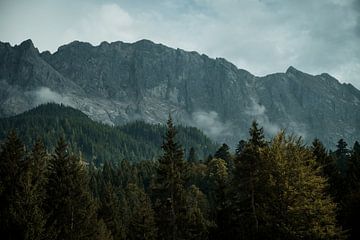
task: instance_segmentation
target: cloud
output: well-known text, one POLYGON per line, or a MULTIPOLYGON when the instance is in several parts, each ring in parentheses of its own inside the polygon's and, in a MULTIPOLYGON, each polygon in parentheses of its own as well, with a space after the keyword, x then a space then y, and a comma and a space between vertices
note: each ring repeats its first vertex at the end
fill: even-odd
POLYGON ((38 105, 46 103, 55 103, 67 105, 72 105, 71 103, 71 99, 68 97, 62 95, 46 87, 41 87, 31 92, 31 95, 33 95, 35 105, 38 105))
POLYGON ((127 12, 115 3, 111 3, 109 4, 105 4, 91 9, 90 12, 66 30, 63 37, 63 42, 70 42, 76 39, 76 40, 89 41, 94 44, 97 44, 103 41, 133 41, 137 40, 137 35, 135 31, 134 20, 127 12))
POLYGON ((245 112, 245 113, 258 122, 260 126, 264 127, 264 132, 272 136, 273 136, 278 133, 281 129, 277 124, 271 122, 266 114, 266 110, 265 106, 258 104, 255 99, 252 99, 252 103, 245 112))
POLYGON ((205 112, 207 111, 197 111, 192 113, 192 120, 190 124, 191 125, 196 127, 200 129, 207 135, 211 138, 219 141, 223 141, 228 138, 233 136, 233 125, 229 122, 222 122, 219 117, 217 112, 213 111, 205 112))

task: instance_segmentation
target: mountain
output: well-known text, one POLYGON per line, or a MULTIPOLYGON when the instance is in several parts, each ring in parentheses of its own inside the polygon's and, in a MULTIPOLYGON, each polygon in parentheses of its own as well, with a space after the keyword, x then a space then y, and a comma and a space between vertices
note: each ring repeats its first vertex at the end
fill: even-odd
MULTIPOLYGON (((81 152, 84 159, 93 161, 97 164, 101 164, 105 161, 112 161, 116 163, 123 159, 134 161, 156 159, 161 153, 162 138, 165 133, 165 126, 158 124, 149 124, 142 121, 138 121, 116 127, 94 121, 80 111, 67 106, 49 103, 37 107, 16 116, 0 119, 0 141, 4 139, 10 130, 14 129, 19 135, 25 143, 29 146, 38 138, 42 139, 48 148, 55 147, 60 136, 64 136, 74 152, 81 152)), ((199 159, 203 159, 216 151, 217 146, 198 129, 191 127, 176 126, 178 132, 177 140, 183 145, 186 155, 193 146, 199 159)))
POLYGON ((78 41, 62 46, 53 54, 47 51, 40 53, 33 45, 30 39, 13 48, 7 43, 0 43, 0 116, 9 116, 20 113, 42 103, 52 101, 65 104, 80 110, 94 120, 113 125, 123 124, 135 120, 143 120, 150 123, 165 123, 170 111, 175 120, 186 125, 198 127, 213 139, 219 142, 225 141, 234 144, 240 139, 246 137, 251 121, 256 118, 264 127, 267 134, 271 135, 282 129, 303 136, 307 142, 318 136, 328 146, 332 147, 341 137, 352 143, 360 134, 360 91, 350 84, 342 84, 328 74, 312 75, 302 72, 290 66, 285 73, 276 73, 261 77, 257 77, 221 58, 212 59, 204 55, 179 49, 174 49, 146 40, 130 43, 116 42, 110 43, 104 42, 97 46, 78 41))

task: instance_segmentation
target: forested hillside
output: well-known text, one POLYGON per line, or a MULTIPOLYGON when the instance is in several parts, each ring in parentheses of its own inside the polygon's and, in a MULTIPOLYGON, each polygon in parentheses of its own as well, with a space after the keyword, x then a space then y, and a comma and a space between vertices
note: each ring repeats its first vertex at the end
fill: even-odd
MULTIPOLYGON (((339 140, 336 151, 329 153, 319 140, 314 140, 311 146, 305 146, 300 139, 281 132, 272 139, 265 139, 263 129, 254 121, 251 126, 248 139, 240 141, 234 155, 229 151, 229 147, 225 144, 218 148, 213 157, 205 159, 196 159, 193 149, 186 160, 182 146, 176 135, 177 130, 171 118, 167 121, 167 129, 162 142, 157 148, 162 150, 160 156, 154 161, 138 161, 130 162, 126 160, 115 162, 108 159, 100 166, 84 163, 85 158, 70 150, 75 148, 63 138, 58 139, 56 144, 49 142, 47 148, 40 140, 30 139, 29 132, 23 131, 18 135, 11 131, 0 146, 0 234, 3 239, 94 239, 102 240, 113 239, 250 239, 280 239, 289 240, 312 239, 359 239, 360 189, 360 145, 357 141, 351 149, 343 139, 339 140), (26 139, 31 142, 25 145, 22 139, 26 139)), ((28 124, 34 124, 32 131, 36 131, 36 119, 41 124, 48 120, 61 122, 55 115, 41 122, 37 115, 43 116, 52 108, 65 109, 70 123, 76 119, 86 125, 86 117, 73 109, 55 105, 47 105, 31 111, 28 124)), ((132 141, 149 140, 158 127, 151 128, 145 131, 143 137, 140 133, 142 122, 121 128, 124 134, 132 133, 132 141)), ((60 124, 61 128, 52 129, 54 137, 57 130, 69 131, 60 124)))
MULTIPOLYGON (((8 132, 13 129, 17 131, 27 145, 31 145, 34 139, 38 138, 43 140, 45 145, 52 151, 59 137, 62 136, 70 143, 72 152, 81 153, 83 158, 87 161, 92 161, 97 165, 107 160, 115 163, 121 160, 126 159, 130 161, 153 160, 159 156, 160 152, 159 146, 162 142, 162 137, 165 133, 165 127, 159 124, 155 125, 145 123, 142 121, 138 121, 115 127, 93 121, 80 111, 67 106, 50 103, 35 108, 22 114, 13 117, 0 119, 0 138, 4 139, 8 132)), ((177 140, 182 144, 187 156, 191 148, 195 149, 197 158, 203 158, 213 153, 216 149, 216 145, 199 130, 192 127, 185 127, 179 126, 178 131, 177 140)))

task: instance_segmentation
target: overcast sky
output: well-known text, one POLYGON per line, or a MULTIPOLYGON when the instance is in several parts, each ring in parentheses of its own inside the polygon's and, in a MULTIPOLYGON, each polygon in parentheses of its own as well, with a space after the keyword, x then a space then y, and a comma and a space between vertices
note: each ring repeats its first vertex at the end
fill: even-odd
POLYGON ((31 38, 40 51, 47 50, 54 52, 61 45, 76 40, 86 41, 96 45, 103 41, 118 41, 133 42, 144 38, 173 47, 207 54, 211 57, 222 57, 258 76, 276 72, 284 72, 290 64, 300 70, 313 74, 327 72, 344 82, 349 82, 360 89, 360 0, 85 0, 0 0, 0 41, 9 42, 13 45, 21 43, 25 39, 31 38))

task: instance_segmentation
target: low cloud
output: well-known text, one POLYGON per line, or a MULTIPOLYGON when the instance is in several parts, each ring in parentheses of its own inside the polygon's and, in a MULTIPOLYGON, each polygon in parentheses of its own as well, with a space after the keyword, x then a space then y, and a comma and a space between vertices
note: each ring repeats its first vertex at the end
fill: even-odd
POLYGON ((257 103, 255 99, 252 99, 252 103, 248 109, 244 112, 252 118, 256 120, 264 129, 265 133, 266 133, 272 136, 278 133, 281 129, 278 125, 270 121, 268 116, 266 114, 266 109, 264 105, 259 105, 261 104, 257 103))
POLYGON ((71 105, 71 101, 69 97, 65 96, 62 95, 46 87, 40 87, 40 88, 31 92, 31 95, 33 95, 34 102, 37 106, 38 105, 46 103, 55 103, 67 105, 71 105))
POLYGON ((245 111, 246 114, 257 121, 259 125, 263 127, 265 133, 271 136, 273 136, 283 129, 289 134, 295 134, 296 136, 300 136, 304 139, 306 139, 307 135, 306 127, 304 124, 300 124, 296 122, 291 120, 287 123, 286 127, 282 126, 280 127, 277 123, 271 122, 267 114, 266 115, 266 110, 265 106, 260 104, 254 99, 252 99, 252 103, 249 108, 245 111))
POLYGON ((192 114, 192 125, 200 129, 207 135, 211 138, 216 140, 219 141, 224 141, 229 138, 233 136, 233 125, 229 122, 225 122, 221 121, 217 112, 213 111, 205 112, 207 111, 197 111, 193 113, 192 114))

